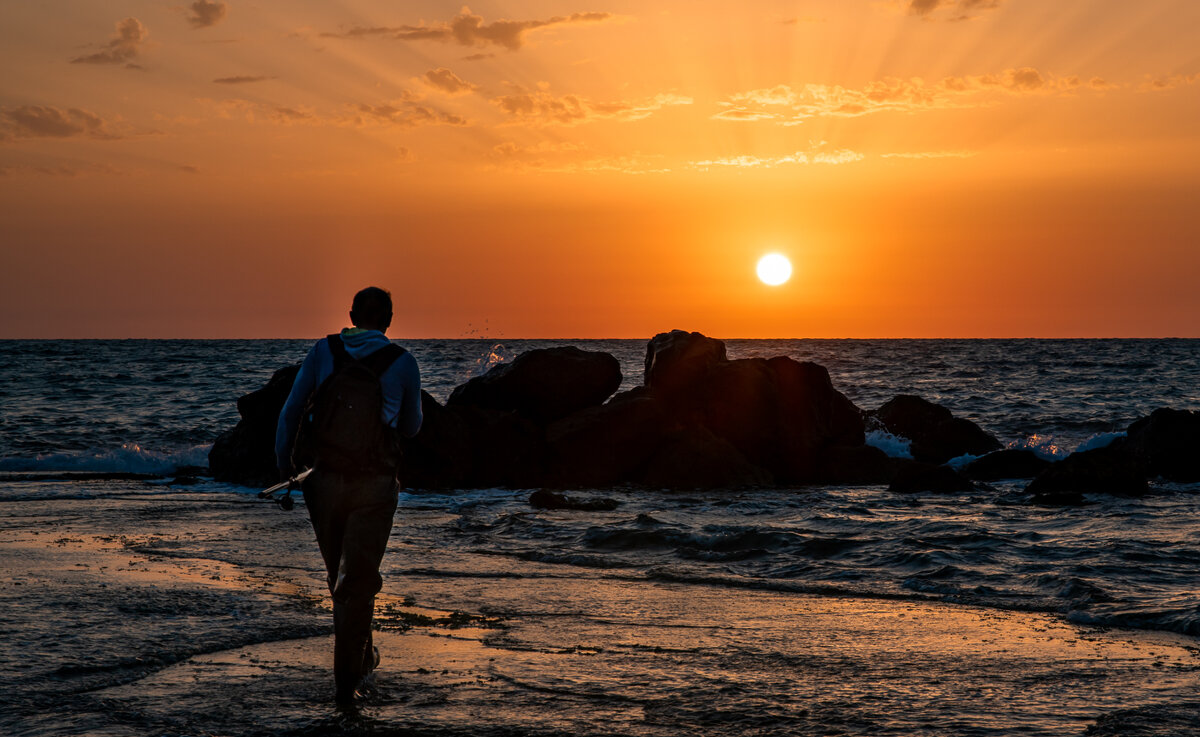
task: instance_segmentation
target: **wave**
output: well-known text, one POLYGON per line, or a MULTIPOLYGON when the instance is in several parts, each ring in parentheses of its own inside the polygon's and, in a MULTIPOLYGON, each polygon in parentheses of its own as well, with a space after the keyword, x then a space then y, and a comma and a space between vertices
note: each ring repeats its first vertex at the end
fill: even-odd
POLYGON ((876 429, 866 432, 866 445, 875 447, 883 451, 890 457, 908 459, 912 459, 911 446, 911 440, 901 437, 880 429, 876 429))
POLYGON ((205 444, 168 452, 147 450, 135 443, 127 443, 114 450, 47 453, 37 455, 31 458, 23 457, 0 458, 0 472, 46 473, 71 472, 152 475, 171 475, 186 467, 207 467, 210 445, 205 444))

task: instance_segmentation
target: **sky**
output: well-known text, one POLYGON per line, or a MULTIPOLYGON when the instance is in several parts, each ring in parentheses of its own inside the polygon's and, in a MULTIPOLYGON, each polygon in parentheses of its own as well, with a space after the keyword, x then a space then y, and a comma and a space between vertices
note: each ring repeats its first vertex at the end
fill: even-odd
POLYGON ((320 336, 343 326, 353 292, 372 283, 390 290, 397 305, 392 337, 643 338, 677 327, 719 337, 1200 337, 1200 3, 1190 0, 867 0, 816 1, 594 0, 479 2, 280 0, 0 0, 0 338, 294 338, 320 336), (770 251, 788 256, 795 272, 781 287, 759 282, 754 264, 770 251))

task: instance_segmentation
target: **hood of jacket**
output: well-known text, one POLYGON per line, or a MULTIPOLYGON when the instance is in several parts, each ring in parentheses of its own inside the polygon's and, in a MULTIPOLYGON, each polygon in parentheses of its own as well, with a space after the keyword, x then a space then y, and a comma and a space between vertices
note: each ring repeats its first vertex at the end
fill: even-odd
POLYGON ((366 330, 358 328, 346 328, 341 331, 340 336, 349 354, 357 359, 370 354, 387 345, 391 342, 384 333, 377 330, 366 330))

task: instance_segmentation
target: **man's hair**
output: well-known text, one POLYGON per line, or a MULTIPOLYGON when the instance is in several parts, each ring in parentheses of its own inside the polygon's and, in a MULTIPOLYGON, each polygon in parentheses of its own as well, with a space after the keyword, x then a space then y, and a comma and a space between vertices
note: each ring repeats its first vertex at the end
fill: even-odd
POLYGON ((351 320, 357 327, 363 324, 386 327, 390 325, 393 313, 392 300, 389 292, 381 288, 372 286, 363 289, 356 294, 353 301, 351 311, 351 320))

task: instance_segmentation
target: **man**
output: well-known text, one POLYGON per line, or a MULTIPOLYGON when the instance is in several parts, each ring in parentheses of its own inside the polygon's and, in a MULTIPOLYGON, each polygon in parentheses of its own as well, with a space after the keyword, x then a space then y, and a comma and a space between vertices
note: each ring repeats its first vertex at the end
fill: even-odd
POLYGON ((298 429, 303 445, 314 458, 313 471, 303 483, 303 495, 324 561, 333 602, 335 635, 334 670, 337 703, 344 707, 362 699, 367 678, 379 663, 378 650, 373 647, 371 628, 375 596, 383 585, 379 568, 392 525, 399 487, 396 433, 412 438, 422 424, 419 371, 414 357, 391 343, 385 334, 393 316, 390 293, 375 286, 356 293, 349 316, 353 326, 317 342, 306 356, 277 422, 276 459, 283 479, 290 477, 297 465, 293 461, 298 429), (361 399, 339 406, 356 389, 344 390, 355 379, 361 399), (369 408, 370 419, 354 416, 351 404, 369 408), (361 442, 364 448, 343 448, 361 442))

